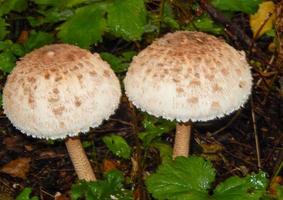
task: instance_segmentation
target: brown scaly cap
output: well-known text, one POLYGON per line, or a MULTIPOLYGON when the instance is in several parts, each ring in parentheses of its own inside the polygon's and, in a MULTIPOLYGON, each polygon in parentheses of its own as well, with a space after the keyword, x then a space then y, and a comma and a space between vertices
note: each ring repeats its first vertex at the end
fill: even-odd
POLYGON ((88 51, 72 45, 62 44, 53 44, 37 49, 23 57, 17 64, 9 76, 3 91, 3 104, 4 110, 7 116, 16 127, 23 132, 34 137, 45 138, 61 138, 76 135, 80 132, 84 132, 88 131, 90 127, 95 127, 101 124, 102 121, 110 116, 118 106, 121 93, 119 81, 110 67, 106 62, 102 60, 98 54, 92 54, 88 51))
POLYGON ((235 49, 223 41, 213 36, 199 32, 179 31, 174 33, 170 33, 158 39, 138 54, 133 60, 124 81, 126 93, 130 100, 139 108, 149 113, 158 117, 185 122, 189 120, 196 121, 204 121, 224 116, 241 107, 248 98, 251 92, 252 82, 252 78, 249 65, 246 60, 244 53, 235 49))

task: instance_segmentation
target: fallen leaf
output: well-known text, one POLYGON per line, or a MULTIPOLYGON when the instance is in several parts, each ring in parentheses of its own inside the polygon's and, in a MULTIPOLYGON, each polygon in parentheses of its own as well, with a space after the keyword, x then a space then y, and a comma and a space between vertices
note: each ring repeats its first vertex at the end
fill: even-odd
POLYGON ((203 144, 198 144, 202 147, 203 153, 208 154, 212 154, 220 152, 223 150, 223 146, 220 144, 215 144, 217 143, 212 144, 206 143, 201 143, 203 144))
POLYGON ((23 150, 23 146, 22 137, 14 136, 10 136, 12 137, 5 137, 3 140, 3 144, 4 144, 6 149, 9 150, 10 150, 18 152, 23 150))
POLYGON ((116 169, 117 169, 117 163, 111 160, 105 159, 103 161, 103 171, 106 172, 116 169))
POLYGON ((23 30, 20 34, 17 40, 18 43, 23 44, 27 41, 29 34, 29 32, 25 30, 23 30))
POLYGON ((277 195, 276 192, 276 187, 279 185, 283 185, 283 178, 281 176, 277 176, 273 178, 270 184, 269 192, 273 195, 275 196, 277 195))
POLYGON ((66 195, 59 193, 61 192, 56 192, 55 197, 54 199, 57 200, 69 200, 71 199, 66 196, 66 195))
POLYGON ((262 3, 261 3, 258 10, 255 14, 250 16, 250 24, 253 34, 254 38, 259 37, 268 31, 271 30, 275 21, 275 4, 271 1, 266 1, 262 3))
POLYGON ((14 199, 10 194, 6 193, 0 192, 0 200, 13 200, 14 199))
POLYGON ((20 178, 25 179, 27 174, 28 173, 30 168, 30 164, 31 158, 25 157, 21 158, 19 158, 11 161, 3 166, 0 171, 1 172, 11 175, 11 176, 20 178))

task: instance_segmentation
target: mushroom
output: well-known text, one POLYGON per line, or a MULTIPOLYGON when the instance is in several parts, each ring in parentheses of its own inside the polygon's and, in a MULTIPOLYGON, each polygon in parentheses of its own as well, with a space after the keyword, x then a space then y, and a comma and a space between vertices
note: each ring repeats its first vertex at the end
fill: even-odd
POLYGON ((108 64, 100 58, 99 53, 92 54, 88 51, 72 45, 62 44, 54 44, 42 47, 24 56, 21 60, 17 62, 16 66, 8 77, 3 92, 3 104, 4 112, 14 126, 22 132, 35 138, 53 139, 66 138, 65 143, 77 174, 79 178, 88 181, 96 180, 95 176, 81 143, 79 137, 75 137, 81 132, 84 133, 88 131, 90 127, 97 127, 115 111, 119 104, 121 94, 120 83, 108 64))
POLYGON ((153 42, 152 44, 140 52, 133 60, 131 64, 124 80, 126 94, 131 102, 138 108, 155 116, 177 121, 175 138, 175 142, 173 150, 173 158, 180 156, 187 156, 189 152, 189 143, 191 132, 191 122, 212 120, 213 119, 222 117, 240 108, 248 98, 251 92, 252 82, 252 78, 249 65, 246 60, 244 52, 235 50, 234 48, 223 41, 213 36, 200 32, 178 31, 174 33, 169 33, 153 42))

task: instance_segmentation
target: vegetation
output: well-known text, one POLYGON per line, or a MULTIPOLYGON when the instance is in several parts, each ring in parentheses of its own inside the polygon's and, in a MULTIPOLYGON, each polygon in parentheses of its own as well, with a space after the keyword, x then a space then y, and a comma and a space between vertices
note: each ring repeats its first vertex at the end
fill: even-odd
MULTIPOLYGON (((20 134, 6 121, 0 127, 1 132, 0 141, 2 145, 0 153, 14 152, 12 157, 3 156, 0 162, 0 187, 2 182, 9 182, 5 185, 14 185, 13 181, 19 180, 21 187, 7 192, 0 189, 0 196, 8 193, 8 198, 17 196, 17 200, 53 199, 58 191, 61 199, 69 199, 106 200, 110 199, 125 200, 135 199, 202 200, 242 200, 260 200, 283 199, 282 162, 283 157, 282 144, 282 107, 283 89, 282 72, 283 54, 282 49, 283 29, 283 2, 256 0, 188 0, 70 0, 0 0, 0 67, 1 88, 3 87, 6 77, 12 70, 18 59, 34 49, 53 43, 70 43, 100 53, 101 57, 108 62, 118 76, 122 80, 133 57, 156 38, 168 32, 179 30, 190 30, 207 32, 222 38, 237 48, 246 52, 254 77, 254 92, 247 108, 234 114, 232 118, 226 118, 214 126, 198 124, 194 133, 203 133, 194 139, 192 156, 188 158, 180 157, 172 161, 172 133, 176 123, 162 119, 158 119, 136 110, 123 98, 119 111, 108 123, 84 136, 84 146, 93 162, 101 164, 95 170, 99 178, 97 182, 76 182, 74 173, 70 172, 54 174, 54 170, 48 162, 67 168, 72 166, 67 159, 58 159, 58 152, 65 154, 60 141, 52 143, 45 141, 38 142, 32 138, 16 139, 20 134), (13 169, 18 168, 21 174, 9 171, 8 166, 13 161, 13 169), (37 151, 58 148, 47 152, 47 159, 37 151), (34 155, 41 155, 35 160, 30 161, 23 160, 34 155), (56 186, 43 193, 41 188, 49 188, 43 184, 56 186), (47 169, 49 175, 38 169, 43 166, 47 169), (237 153, 238 149, 243 150, 243 154, 237 153), (39 175, 30 175, 34 171, 39 175), (62 188, 56 187, 63 184, 62 188)), ((7 120, 1 110, 1 120, 7 120)))

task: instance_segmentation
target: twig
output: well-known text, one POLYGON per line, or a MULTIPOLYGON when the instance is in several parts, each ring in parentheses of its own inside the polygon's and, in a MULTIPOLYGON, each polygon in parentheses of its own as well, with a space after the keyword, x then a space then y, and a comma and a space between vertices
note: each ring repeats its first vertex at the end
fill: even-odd
MULTIPOLYGON (((257 82, 255 85, 256 88, 259 87, 260 84, 264 78, 264 77, 261 76, 261 77, 257 82)), ((273 62, 275 58, 275 57, 276 56, 272 55, 270 61, 269 62, 270 66, 273 62)), ((263 72, 264 72, 264 73, 268 71, 270 67, 269 64, 263 72)))
MULTIPOLYGON (((200 6, 217 22, 223 25, 225 28, 226 33, 228 34, 231 39, 235 41, 239 41, 244 44, 242 47, 242 49, 245 44, 246 49, 249 49, 252 45, 253 41, 252 40, 237 24, 233 23, 228 19, 220 12, 217 10, 205 0, 200 0, 200 6)), ((254 49, 253 50, 253 55, 254 57, 265 65, 269 65, 267 61, 263 59, 265 54, 258 47, 257 49, 255 45, 253 45, 254 49)))
POLYGON ((143 185, 143 171, 141 159, 142 154, 141 149, 141 145, 138 136, 139 131, 138 128, 138 124, 137 119, 136 112, 135 108, 131 102, 127 100, 129 105, 130 111, 132 118, 132 128, 135 139, 136 147, 136 155, 135 153, 136 165, 137 169, 135 169, 136 171, 135 177, 133 177, 137 179, 137 184, 135 188, 137 190, 141 191, 140 196, 141 197, 136 200, 145 200, 146 198, 146 194, 144 194, 143 185))
POLYGON ((210 134, 213 136, 214 136, 219 133, 226 129, 232 124, 233 124, 233 123, 239 116, 241 112, 241 110, 238 110, 236 113, 229 122, 219 129, 215 131, 212 133, 210 134))
POLYGON ((158 35, 159 35, 162 23, 163 23, 164 11, 165 1, 167 0, 161 0, 160 3, 159 12, 159 16, 158 31, 158 35))
POLYGON ((254 37, 252 40, 252 41, 249 51, 250 56, 252 53, 255 42, 255 39, 258 38, 259 35, 261 31, 268 21, 272 15, 272 13, 269 13, 267 17, 266 17, 264 21, 259 28, 254 37))
POLYGON ((257 130, 256 119, 254 109, 254 105, 252 95, 251 96, 251 100, 250 98, 251 106, 251 111, 252 121, 254 133, 256 147, 257 161, 258 168, 261 169, 261 162, 260 147, 259 143, 257 130))

